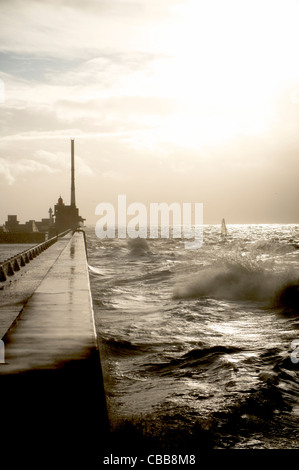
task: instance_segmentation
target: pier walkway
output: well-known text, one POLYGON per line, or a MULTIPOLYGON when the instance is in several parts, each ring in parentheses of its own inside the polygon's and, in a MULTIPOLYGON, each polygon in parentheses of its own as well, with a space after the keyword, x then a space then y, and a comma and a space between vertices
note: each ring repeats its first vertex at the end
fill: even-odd
POLYGON ((65 236, 38 257, 25 272, 0 291, 0 328, 5 347, 5 363, 0 365, 0 386, 2 418, 1 444, 11 463, 18 461, 40 464, 41 469, 50 461, 73 463, 86 462, 100 463, 100 458, 108 431, 108 422, 99 351, 95 329, 84 238, 84 233, 79 231, 65 236))
POLYGON ((15 272, 13 276, 7 276, 6 281, 0 283, 0 338, 2 338, 20 313, 27 302, 56 261, 63 250, 70 241, 72 237, 72 233, 71 232, 60 238, 39 256, 34 258, 27 264, 18 271, 15 272))

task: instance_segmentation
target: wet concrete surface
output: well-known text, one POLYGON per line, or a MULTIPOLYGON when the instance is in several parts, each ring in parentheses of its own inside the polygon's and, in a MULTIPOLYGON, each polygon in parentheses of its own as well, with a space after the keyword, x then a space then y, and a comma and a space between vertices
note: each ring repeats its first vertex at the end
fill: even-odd
POLYGON ((19 271, 5 281, 0 283, 0 338, 2 338, 20 313, 26 303, 32 295, 64 249, 71 239, 71 234, 61 238, 54 244, 24 267, 19 271))
MULTIPOLYGON (((99 464, 109 430, 100 359, 94 324, 92 303, 89 286, 88 268, 84 244, 83 234, 79 232, 64 240, 64 248, 51 253, 52 264, 48 266, 47 274, 40 280, 33 281, 39 284, 32 294, 27 297, 29 289, 25 282, 26 276, 19 280, 24 286, 17 286, 18 299, 25 299, 21 313, 3 337, 5 345, 5 364, 0 364, 0 390, 3 406, 2 421, 4 433, 0 440, 5 443, 7 450, 5 454, 10 463, 40 464, 42 469, 49 462, 64 462, 70 465, 78 462, 99 464)), ((13 296, 13 289, 11 285, 9 294, 13 296)))

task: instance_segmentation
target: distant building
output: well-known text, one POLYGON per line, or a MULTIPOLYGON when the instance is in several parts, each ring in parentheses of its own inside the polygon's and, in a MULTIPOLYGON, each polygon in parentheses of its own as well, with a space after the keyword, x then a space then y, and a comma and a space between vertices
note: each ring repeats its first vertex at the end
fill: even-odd
POLYGON ((53 211, 51 207, 48 212, 49 212, 49 218, 44 218, 40 221, 36 222, 35 223, 40 233, 41 232, 48 232, 54 225, 53 211))
POLYGON ((79 214, 79 210, 76 206, 75 201, 75 176, 74 153, 74 139, 71 139, 71 205, 65 205, 61 196, 59 198, 57 203, 54 207, 54 216, 52 208, 49 209, 49 218, 44 218, 40 221, 30 220, 24 224, 21 224, 17 219, 17 215, 8 215, 8 219, 2 227, 0 225, 0 243, 38 243, 43 241, 67 230, 74 230, 83 225, 85 219, 82 218, 79 214))
MULTIPOLYGON (((0 243, 40 243, 45 240, 48 234, 48 230, 40 231, 37 224, 34 220, 28 220, 25 224, 21 224, 17 219, 17 215, 8 215, 8 218, 4 225, 5 226, 0 227, 0 243)), ((48 221, 48 227, 50 222, 48 221)))
POLYGON ((27 233, 39 232, 38 228, 35 221, 34 220, 30 220, 24 224, 20 224, 18 220, 17 219, 17 215, 8 215, 8 219, 5 223, 5 227, 7 232, 29 232, 27 233))
POLYGON ((84 220, 79 214, 79 209, 74 205, 65 205, 60 195, 58 202, 54 207, 55 227, 58 233, 65 232, 68 228, 74 230, 83 224, 84 220))
POLYGON ((7 220, 5 223, 5 231, 8 232, 17 232, 22 231, 22 229, 18 220, 17 219, 17 215, 8 215, 7 220))

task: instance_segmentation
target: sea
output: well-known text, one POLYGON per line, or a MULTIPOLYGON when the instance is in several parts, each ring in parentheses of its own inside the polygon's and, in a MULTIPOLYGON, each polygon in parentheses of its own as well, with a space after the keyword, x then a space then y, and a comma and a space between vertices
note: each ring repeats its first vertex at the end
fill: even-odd
POLYGON ((203 245, 192 250, 185 247, 184 240, 179 238, 98 239, 93 227, 86 228, 90 280, 111 431, 117 442, 130 442, 148 449, 184 455, 194 450, 221 449, 299 449, 299 225, 227 225, 227 236, 222 237, 220 225, 203 225, 203 245))
POLYGON ((34 246, 33 244, 10 244, 0 243, 0 262, 3 262, 16 255, 34 246))

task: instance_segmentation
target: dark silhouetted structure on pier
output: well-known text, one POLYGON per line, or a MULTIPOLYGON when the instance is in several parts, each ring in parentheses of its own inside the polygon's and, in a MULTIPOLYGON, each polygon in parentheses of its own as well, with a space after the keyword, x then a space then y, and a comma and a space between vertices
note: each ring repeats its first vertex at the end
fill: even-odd
POLYGON ((75 230, 84 223, 84 219, 79 215, 79 210, 76 206, 75 201, 75 174, 74 151, 74 139, 71 139, 71 205, 65 205, 61 196, 59 198, 57 203, 54 208, 55 228, 58 233, 64 232, 66 230, 70 229, 75 230))
POLYGON ((54 221, 52 215, 52 208, 49 211, 49 218, 43 219, 40 221, 30 220, 22 224, 17 220, 17 215, 8 215, 7 221, 5 223, 0 229, 0 243, 40 243, 44 241, 47 237, 49 233, 54 227, 54 221))
POLYGON ((57 203, 54 207, 54 217, 52 208, 49 209, 49 218, 40 221, 30 220, 24 224, 20 224, 17 219, 17 215, 8 215, 8 219, 2 227, 0 225, 0 243, 39 243, 43 241, 47 238, 50 238, 69 229, 75 230, 84 224, 84 220, 79 214, 79 210, 76 206, 75 199, 75 178, 74 145, 74 139, 71 139, 71 201, 70 205, 65 205, 61 196, 59 198, 57 203))

